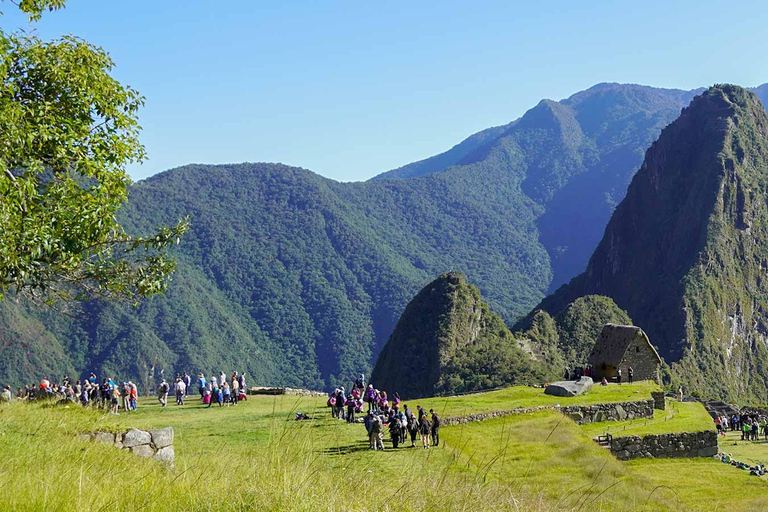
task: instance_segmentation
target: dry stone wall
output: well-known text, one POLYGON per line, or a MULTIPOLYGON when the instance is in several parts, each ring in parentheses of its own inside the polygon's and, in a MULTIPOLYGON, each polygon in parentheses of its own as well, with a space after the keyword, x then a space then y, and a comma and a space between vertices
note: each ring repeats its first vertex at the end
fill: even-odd
POLYGON ((548 409, 558 409, 579 424, 585 424, 604 421, 619 421, 643 418, 653 418, 655 401, 651 399, 641 401, 587 405, 581 406, 569 406, 561 407, 553 406, 524 407, 507 410, 485 412, 444 418, 441 425, 448 426, 483 421, 511 415, 531 413, 548 409))
POLYGON ((658 435, 630 436, 612 439, 610 450, 620 460, 626 460, 638 458, 675 458, 698 457, 710 457, 718 453, 718 446, 717 435, 715 431, 702 431, 704 432, 662 434, 658 435))
POLYGON ((297 396, 320 397, 328 397, 327 393, 320 391, 316 391, 304 389, 281 387, 261 387, 255 386, 248 389, 247 394, 252 395, 282 395, 284 394, 297 396))
POLYGON ((617 403, 609 403, 579 406, 570 406, 562 407, 561 411, 572 419, 578 424, 586 424, 595 422, 632 420, 642 418, 653 418, 655 402, 652 398, 648 400, 617 403))
POLYGON ((147 431, 132 429, 124 433, 98 432, 91 434, 80 434, 81 438, 115 446, 116 448, 127 450, 140 457, 151 458, 162 462, 170 467, 174 467, 175 459, 175 453, 173 445, 174 431, 172 427, 147 431))

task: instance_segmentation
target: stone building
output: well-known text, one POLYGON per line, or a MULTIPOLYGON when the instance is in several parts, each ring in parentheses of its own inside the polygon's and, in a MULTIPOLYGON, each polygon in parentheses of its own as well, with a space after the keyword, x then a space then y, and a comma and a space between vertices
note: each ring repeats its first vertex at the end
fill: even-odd
POLYGON ((610 381, 616 379, 618 367, 622 372, 622 381, 626 382, 628 378, 628 367, 633 367, 634 381, 645 380, 652 380, 658 382, 661 359, 657 351, 651 344, 645 332, 640 327, 610 324, 606 324, 588 358, 588 363, 593 367, 595 381, 600 380, 604 377, 610 381))

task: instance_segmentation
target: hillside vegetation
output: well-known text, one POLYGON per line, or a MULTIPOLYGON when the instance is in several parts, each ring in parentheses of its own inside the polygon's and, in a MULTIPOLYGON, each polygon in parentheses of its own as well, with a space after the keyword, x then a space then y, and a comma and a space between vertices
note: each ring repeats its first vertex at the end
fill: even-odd
POLYGON ((768 397, 768 282, 765 278, 768 238, 768 117, 756 95, 737 86, 715 86, 696 98, 677 121, 668 126, 647 153, 645 162, 635 177, 623 202, 618 206, 585 272, 540 304, 545 311, 557 311, 578 296, 595 293, 612 297, 647 333, 666 361, 672 363, 671 376, 673 384, 682 383, 688 391, 708 396, 765 402, 768 397))
POLYGON ((481 299, 479 290, 467 282, 465 276, 455 273, 448 273, 441 276, 423 289, 409 302, 394 331, 381 353, 371 376, 371 381, 377 388, 399 393, 403 398, 451 394, 492 388, 515 383, 539 383, 554 375, 553 369, 533 360, 519 348, 518 342, 500 318, 481 299))

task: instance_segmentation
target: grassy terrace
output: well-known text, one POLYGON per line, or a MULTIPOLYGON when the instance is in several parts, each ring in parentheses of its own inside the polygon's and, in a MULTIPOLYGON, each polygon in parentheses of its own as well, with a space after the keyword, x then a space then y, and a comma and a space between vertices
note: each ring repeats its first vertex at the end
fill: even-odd
POLYGON ((651 434, 661 434, 677 432, 695 432, 707 430, 714 430, 714 424, 712 419, 701 404, 697 402, 690 402, 680 403, 676 401, 667 399, 665 411, 655 410, 653 419, 638 419, 626 421, 593 423, 581 426, 581 430, 592 438, 608 433, 615 437, 640 436, 651 434))
POLYGON ((544 394, 544 389, 521 386, 510 387, 501 390, 460 396, 417 400, 412 402, 433 407, 445 417, 472 413, 512 409, 519 407, 531 407, 549 405, 582 405, 631 401, 650 399, 652 391, 660 391, 659 387, 651 381, 643 381, 628 385, 617 385, 613 384, 606 386, 595 385, 585 394, 575 397, 556 397, 544 394))
MULTIPOLYGON (((193 510, 197 511, 246 510, 471 510, 712 510, 713 504, 737 506, 744 510, 758 510, 768 502, 767 482, 711 460, 619 462, 592 441, 590 433, 552 409, 442 429, 443 445, 436 449, 390 449, 383 452, 368 451, 364 427, 331 420, 323 398, 267 397, 254 397, 237 407, 204 409, 195 399, 182 407, 161 408, 153 400, 141 399, 139 412, 112 416, 78 406, 45 408, 38 405, 13 404, 0 410, 0 480, 6 483, 0 490, 2 510, 193 510), (104 445, 77 439, 74 434, 84 431, 163 427, 175 427, 176 470, 167 472, 156 463, 104 445), (296 411, 311 414, 312 421, 293 421, 296 411)), ((452 410, 486 410, 496 403, 505 409, 517 406, 541 405, 542 390, 513 389, 446 400, 463 404, 452 410)), ((593 390, 620 402, 632 397, 642 386, 593 390)), ((411 403, 436 408, 446 403, 444 397, 411 403)), ((578 400, 600 401, 588 395, 578 400)))

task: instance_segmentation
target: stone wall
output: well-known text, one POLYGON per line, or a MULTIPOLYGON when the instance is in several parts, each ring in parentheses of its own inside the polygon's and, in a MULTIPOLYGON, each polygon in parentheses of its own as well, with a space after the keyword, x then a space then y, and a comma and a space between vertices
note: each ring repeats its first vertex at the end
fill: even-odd
POLYGON ((579 424, 606 421, 619 421, 643 418, 653 418, 654 412, 654 399, 650 399, 641 401, 560 407, 552 405, 533 407, 524 407, 507 410, 485 412, 453 417, 442 418, 442 425, 447 426, 483 421, 511 415, 531 413, 548 409, 558 409, 579 424))
POLYGON ((153 458, 166 464, 170 467, 174 467, 175 457, 173 442, 174 432, 172 426, 162 429, 146 431, 133 429, 123 433, 101 432, 90 434, 80 434, 81 438, 115 446, 116 448, 127 450, 136 455, 147 458, 153 458))
POLYGON ((647 400, 630 402, 596 404, 592 405, 578 406, 567 406, 561 408, 561 412, 571 418, 578 424, 586 424, 595 422, 610 421, 620 421, 637 419, 642 418, 653 418, 655 401, 652 398, 647 400))
POLYGON ((620 460, 627 460, 637 458, 671 458, 710 457, 718 453, 718 444, 716 431, 708 431, 689 433, 677 433, 654 435, 621 437, 612 439, 610 450, 620 460))
POLYGON ((654 409, 665 410, 666 405, 665 394, 663 391, 655 391, 651 393, 652 397, 654 401, 654 409))
POLYGON ((298 396, 321 397, 328 397, 327 393, 320 391, 283 387, 262 387, 256 386, 248 389, 247 394, 252 395, 282 395, 284 394, 298 396))

